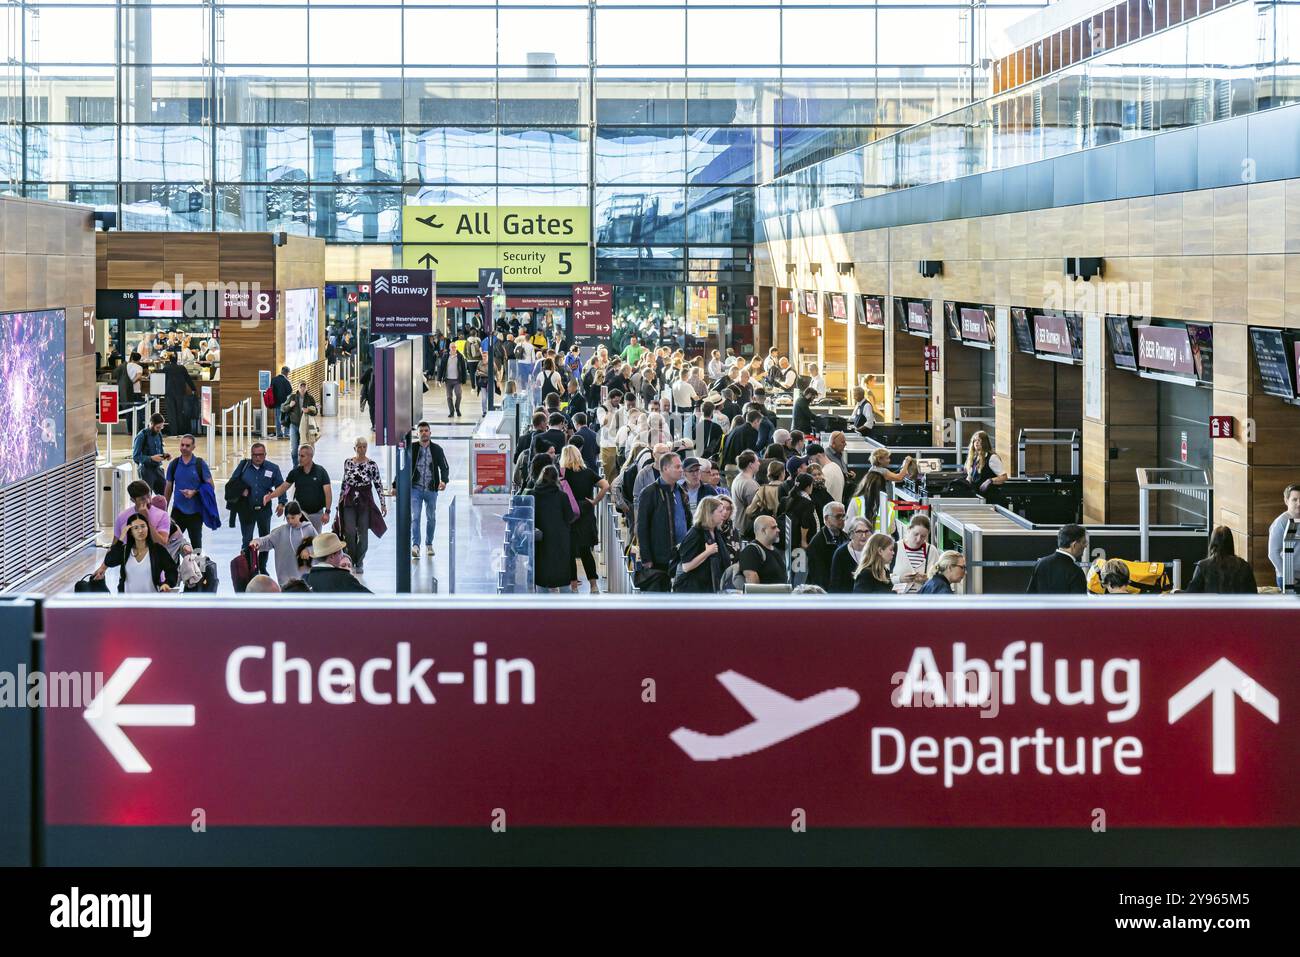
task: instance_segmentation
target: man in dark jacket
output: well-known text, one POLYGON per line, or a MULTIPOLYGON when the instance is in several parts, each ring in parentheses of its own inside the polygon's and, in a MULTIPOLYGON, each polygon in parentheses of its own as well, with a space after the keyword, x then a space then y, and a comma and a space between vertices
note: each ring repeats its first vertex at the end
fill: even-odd
POLYGON ((645 591, 669 591, 671 583, 671 567, 677 544, 684 538, 692 523, 685 491, 678 484, 683 474, 681 458, 675 453, 668 452, 659 459, 660 478, 642 490, 637 502, 636 521, 639 555, 642 568, 663 573, 655 576, 643 576, 640 587, 645 591))
POLYGON ((411 524, 410 528, 412 557, 419 558, 419 529, 421 509, 425 509, 425 545, 427 554, 432 556, 434 552, 433 540, 436 527, 436 512, 438 492, 444 490, 450 479, 448 461, 442 448, 431 440, 431 428, 428 422, 421 421, 418 426, 419 441, 412 448, 411 524))
POLYGON ((598 434, 588 426, 587 413, 579 412, 573 416, 574 438, 581 438, 582 442, 580 449, 586 466, 596 474, 600 475, 599 440, 598 434))
POLYGON ((1087 594, 1086 578, 1078 565, 1087 549, 1087 531, 1083 526, 1076 524, 1066 524, 1057 533, 1058 548, 1055 552, 1038 560, 1035 565, 1027 591, 1032 594, 1087 594))
POLYGON ((748 450, 758 451, 759 426, 763 419, 762 412, 756 409, 751 409, 746 415, 746 421, 731 431, 727 436, 724 443, 722 458, 722 464, 724 468, 735 463, 741 452, 748 450))
POLYGON ((191 419, 188 396, 198 396, 198 390, 186 368, 178 364, 175 353, 169 352, 163 369, 165 385, 164 397, 167 425, 173 435, 180 435, 190 432, 191 419))
POLYGON ((817 397, 817 391, 811 387, 806 389, 796 397, 792 411, 792 431, 801 431, 806 435, 814 433, 811 404, 817 397))
POLYGON ((326 531, 314 537, 311 545, 312 565, 304 580, 312 592, 349 592, 370 593, 369 589, 352 575, 350 562, 344 552, 344 544, 334 532, 326 531))
POLYGON ((285 423, 281 421, 281 409, 284 403, 295 390, 288 376, 290 370, 288 366, 282 366, 278 375, 273 378, 270 385, 274 399, 274 403, 269 412, 270 417, 267 426, 273 433, 272 437, 277 437, 285 431, 287 427, 285 423))
POLYGON ((543 432, 534 436, 532 443, 532 456, 548 451, 557 455, 567 443, 568 437, 565 431, 567 421, 561 412, 552 412, 549 416, 547 429, 543 432))
POLYGON ((722 427, 712 419, 715 411, 714 404, 706 400, 701 406, 698 413, 692 413, 686 420, 686 437, 698 442, 702 422, 704 434, 703 443, 698 450, 703 457, 716 461, 720 456, 724 435, 722 427))
POLYGON ((848 540, 844 528, 846 509, 839 501, 832 501, 823 508, 822 527, 812 538, 807 549, 807 559, 808 567, 806 583, 818 585, 829 593, 831 590, 831 569, 833 557, 836 550, 848 540))

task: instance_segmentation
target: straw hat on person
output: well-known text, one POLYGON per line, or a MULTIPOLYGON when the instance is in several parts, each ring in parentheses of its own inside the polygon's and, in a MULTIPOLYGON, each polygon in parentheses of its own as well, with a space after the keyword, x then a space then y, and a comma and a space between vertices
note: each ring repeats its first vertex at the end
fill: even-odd
POLYGON ((333 531, 327 531, 313 537, 311 549, 313 559, 324 559, 344 549, 345 545, 333 531))

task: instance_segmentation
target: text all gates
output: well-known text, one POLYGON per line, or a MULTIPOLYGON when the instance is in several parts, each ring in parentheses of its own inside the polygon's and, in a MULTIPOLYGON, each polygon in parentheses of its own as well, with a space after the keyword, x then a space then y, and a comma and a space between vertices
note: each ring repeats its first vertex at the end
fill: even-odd
POLYGON ((1141 602, 1121 609, 1094 600, 1045 608, 904 606, 809 610, 772 605, 682 610, 623 606, 581 610, 523 605, 337 604, 290 610, 274 603, 192 606, 185 628, 148 633, 138 627, 141 609, 53 600, 46 609, 45 667, 52 671, 102 671, 109 681, 87 710, 45 711, 46 820, 53 825, 188 825, 194 807, 220 808, 224 824, 464 826, 483 824, 492 808, 506 808, 515 825, 788 826, 792 807, 806 810, 810 826, 1086 826, 1093 808, 1105 807, 1109 827, 1300 825, 1300 794, 1288 785, 1300 739, 1288 712, 1300 691, 1300 610, 1291 603, 1237 607, 1163 603, 1159 634, 1141 602))

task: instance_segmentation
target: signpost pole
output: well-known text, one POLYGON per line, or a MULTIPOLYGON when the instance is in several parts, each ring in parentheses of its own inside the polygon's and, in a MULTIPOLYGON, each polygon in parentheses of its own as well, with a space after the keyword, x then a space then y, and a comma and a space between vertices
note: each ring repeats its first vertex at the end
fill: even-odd
POLYGON ((409 434, 396 448, 397 471, 395 476, 397 521, 396 547, 397 551, 397 562, 396 591, 400 594, 409 594, 411 590, 411 559, 405 554, 410 542, 411 518, 411 480, 410 457, 408 453, 409 434))

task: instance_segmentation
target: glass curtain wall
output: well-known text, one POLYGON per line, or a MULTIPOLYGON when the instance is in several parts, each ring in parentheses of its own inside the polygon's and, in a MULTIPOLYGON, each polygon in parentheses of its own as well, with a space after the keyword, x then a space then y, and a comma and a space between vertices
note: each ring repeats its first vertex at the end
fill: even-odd
POLYGON ((763 218, 837 204, 886 192, 1031 162, 1092 147, 1239 116, 1300 101, 1300 2, 1233 3, 1007 92, 976 102, 887 138, 784 175, 759 191, 760 214, 763 218))
POLYGON ((279 230, 345 244, 400 244, 403 203, 591 205, 597 279, 619 284, 619 302, 675 318, 748 317, 756 186, 967 103, 984 89, 982 51, 971 53, 986 16, 1005 22, 1031 13, 1039 4, 944 3, 862 3, 796 0, 596 0, 344 2, 8 2, 0 20, 6 52, 0 170, 9 193, 86 203, 117 212, 125 230, 279 230))

